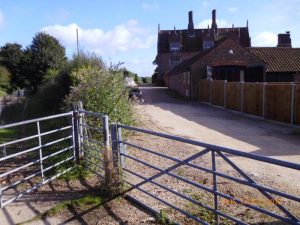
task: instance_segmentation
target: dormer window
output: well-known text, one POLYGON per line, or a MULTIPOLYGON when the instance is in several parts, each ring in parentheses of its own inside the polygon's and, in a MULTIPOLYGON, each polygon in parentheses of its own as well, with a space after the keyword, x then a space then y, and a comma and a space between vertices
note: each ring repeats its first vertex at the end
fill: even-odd
POLYGON ((212 48, 214 46, 214 42, 212 41, 204 41, 203 44, 203 48, 204 50, 212 48))
POLYGON ((181 46, 180 42, 171 42, 169 45, 169 49, 171 53, 173 53, 180 52, 181 48, 181 46))

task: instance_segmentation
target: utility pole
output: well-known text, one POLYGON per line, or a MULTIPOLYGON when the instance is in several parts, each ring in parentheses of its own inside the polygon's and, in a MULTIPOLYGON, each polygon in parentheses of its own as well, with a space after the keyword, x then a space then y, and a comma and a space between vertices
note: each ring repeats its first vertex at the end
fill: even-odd
POLYGON ((79 57, 79 45, 78 32, 78 28, 76 28, 76 33, 77 47, 77 51, 79 57))

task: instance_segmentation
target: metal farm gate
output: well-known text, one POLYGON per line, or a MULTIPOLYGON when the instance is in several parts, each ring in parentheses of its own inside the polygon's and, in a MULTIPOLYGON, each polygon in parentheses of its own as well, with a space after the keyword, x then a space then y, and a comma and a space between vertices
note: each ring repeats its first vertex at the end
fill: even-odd
POLYGON ((0 149, 0 197, 1 208, 32 191, 60 176, 72 170, 77 163, 82 162, 85 167, 97 175, 109 185, 118 185, 121 193, 155 213, 165 212, 173 218, 182 218, 188 224, 194 223, 207 224, 249 224, 249 216, 231 213, 231 206, 243 207, 256 213, 280 222, 275 224, 289 224, 300 225, 299 213, 300 205, 300 187, 297 193, 288 193, 262 183, 250 174, 239 166, 234 160, 240 158, 264 163, 287 169, 299 173, 300 169, 300 164, 293 163, 204 143, 170 135, 134 127, 118 124, 109 124, 109 116, 78 109, 67 113, 0 126, 1 138, 0 149), (249 198, 237 195, 224 189, 222 185, 227 182, 234 182, 237 189, 244 187, 249 188, 248 194, 249 198), (178 155, 174 155, 168 144, 163 144, 162 140, 179 143, 183 151, 178 155), (249 200, 252 192, 268 203, 268 207, 249 200), (153 146, 145 146, 144 140, 148 140, 153 146), (221 164, 227 166, 225 170, 221 168, 221 164), (229 169, 235 171, 228 174, 229 169))
POLYGON ((1 208, 29 193, 72 170, 81 159, 85 161, 84 166, 99 176, 104 178, 103 158, 101 160, 101 150, 105 144, 103 140, 103 132, 107 132, 108 128, 108 123, 107 116, 97 113, 87 112, 83 111, 73 111, 61 114, 0 126, 0 204, 1 208), (106 122, 106 130, 102 128, 102 122, 106 122))

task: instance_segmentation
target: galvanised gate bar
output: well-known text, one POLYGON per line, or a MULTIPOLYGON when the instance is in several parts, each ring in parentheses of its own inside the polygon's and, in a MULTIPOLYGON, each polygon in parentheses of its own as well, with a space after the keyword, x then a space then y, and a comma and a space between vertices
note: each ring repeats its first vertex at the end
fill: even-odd
POLYGON ((0 131, 17 133, 19 135, 10 139, 0 144, 0 209, 14 201, 72 170, 82 160, 86 168, 104 179, 105 173, 103 166, 102 153, 103 146, 107 143, 102 141, 103 132, 108 133, 108 117, 102 114, 89 112, 82 110, 77 110, 51 116, 29 120, 11 124, 0 126, 0 131), (106 123, 105 129, 102 128, 102 122, 106 123), (96 124, 99 127, 92 127, 96 124))
MULTIPOLYGON (((132 186, 129 190, 136 189, 184 215, 201 224, 210 224, 202 219, 193 215, 176 205, 170 203, 162 196, 155 195, 142 187, 145 184, 150 183, 160 188, 194 204, 197 207, 201 207, 215 215, 213 224, 225 224, 219 222, 219 218, 222 217, 236 224, 248 224, 243 221, 220 210, 220 197, 229 202, 244 206, 248 208, 269 216, 288 224, 300 224, 299 215, 295 215, 278 201, 277 197, 296 202, 300 208, 300 197, 285 193, 269 187, 257 183, 231 160, 227 155, 236 156, 267 163, 295 170, 300 172, 300 164, 292 163, 258 155, 221 147, 170 135, 134 127, 116 124, 114 130, 119 130, 118 135, 122 134, 121 130, 126 131, 134 131, 135 134, 143 133, 149 135, 149 137, 154 136, 176 141, 204 148, 204 149, 182 160, 170 155, 163 154, 153 149, 150 149, 122 140, 122 136, 118 141, 120 160, 120 165, 124 171, 143 180, 135 183, 123 176, 124 181, 132 186), (260 192, 265 197, 281 212, 280 214, 263 208, 242 199, 237 198, 229 194, 224 193, 218 190, 218 178, 224 178, 252 188, 260 192), (188 184, 213 195, 213 207, 208 206, 186 194, 178 191, 173 188, 169 187, 155 180, 164 175, 169 176, 180 181, 188 184), (199 183, 176 174, 174 170, 183 166, 187 166, 192 168, 212 175, 213 188, 211 189, 199 183), (126 153, 126 147, 130 147, 143 152, 152 154, 174 162, 174 164, 164 169, 158 167, 150 163, 146 160, 142 160, 130 154, 126 153), (216 157, 221 158, 245 179, 237 178, 221 172, 217 169, 216 157), (141 164, 158 172, 153 175, 147 177, 143 175, 143 171, 136 171, 132 170, 126 166, 125 159, 134 161, 137 164, 141 164), (212 168, 207 168, 192 162, 194 159, 210 154, 212 168)), ((135 199, 140 202, 143 199, 135 199)))
POLYGON ((24 129, 24 137, 13 140, 0 144, 0 149, 2 149, 2 154, 0 160, 0 204, 1 208, 23 196, 25 194, 29 193, 43 185, 71 170, 76 165, 71 162, 75 160, 74 131, 74 126, 73 111, 65 113, 16 123, 0 126, 0 130, 9 132, 24 129), (53 173, 54 169, 64 164, 66 165, 62 171, 58 173, 53 173), (43 131, 43 124, 50 130, 43 131), (29 188, 22 184, 30 182, 29 188), (58 127, 54 123, 58 121, 59 123, 58 127))
MULTIPOLYGON (((232 159, 236 157, 257 161, 290 169, 299 172, 300 164, 293 163, 258 155, 212 145, 175 136, 119 124, 109 124, 109 119, 107 115, 81 110, 76 110, 70 112, 8 125, 0 126, 0 129, 9 129, 15 127, 19 129, 24 125, 30 125, 28 136, 6 142, 0 144, 2 155, 0 159, 0 183, 6 183, 0 188, 1 208, 44 184, 73 169, 76 164, 81 162, 89 170, 98 175, 100 179, 105 180, 107 184, 117 184, 110 180, 112 171, 106 167, 111 163, 118 180, 129 185, 122 190, 131 199, 141 204, 149 210, 159 213, 156 208, 147 202, 150 197, 165 206, 200 224, 249 224, 240 217, 221 210, 221 204, 225 202, 234 203, 268 216, 284 223, 300 225, 299 215, 285 205, 283 199, 300 207, 300 199, 299 195, 284 192, 261 184, 241 169, 232 159), (148 148, 134 143, 133 138, 141 134, 148 136, 143 138, 159 137, 164 139, 194 146, 200 149, 195 153, 187 155, 182 160, 171 154, 167 154, 155 149, 148 148), (248 187, 258 192, 271 202, 276 210, 270 210, 221 190, 220 185, 220 179, 226 179, 240 185, 248 187), (200 198, 196 198, 185 192, 173 187, 171 183, 159 181, 163 175, 191 186, 198 192, 205 193, 212 196, 212 205, 207 205, 200 198), (167 197, 170 193, 180 200, 190 202, 197 209, 203 209, 213 214, 213 220, 207 220, 186 210, 181 204, 175 204, 167 197), (192 168, 195 174, 200 173, 210 174, 212 178, 212 188, 181 174, 175 172, 178 168, 192 168), (131 153, 129 149, 134 149, 143 154, 150 154, 172 163, 163 168, 148 160, 138 157, 131 153), (220 170, 217 159, 221 159, 240 176, 234 176, 220 170), (144 187, 149 184, 166 191, 161 194, 151 192, 149 188, 144 187), (211 167, 200 163, 195 163, 195 160, 204 156, 211 163, 211 167), (31 187, 20 191, 17 187, 28 181, 32 182, 31 187), (143 195, 136 196, 131 191, 140 191, 143 195), (137 169, 138 164, 143 165, 145 170, 137 169), (109 150, 113 158, 106 157, 109 150), (156 172, 149 175, 148 169, 156 172), (54 169, 61 167, 59 171, 54 169), (127 134, 133 132, 132 136, 127 134), (10 193, 11 189, 16 190, 10 193), (7 182, 3 182, 6 178, 7 182)), ((183 153, 188 149, 182 149, 183 153)), ((287 182, 288 186, 293 184, 287 182)))

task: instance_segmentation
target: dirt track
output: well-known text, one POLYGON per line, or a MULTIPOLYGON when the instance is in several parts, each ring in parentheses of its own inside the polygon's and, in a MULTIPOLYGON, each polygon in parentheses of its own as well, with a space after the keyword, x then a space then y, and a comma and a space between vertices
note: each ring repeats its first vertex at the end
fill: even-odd
MULTIPOLYGON (((144 115, 153 128, 163 132, 185 137, 211 144, 235 149, 256 154, 296 163, 300 163, 300 129, 293 128, 289 126, 250 117, 222 109, 195 102, 191 102, 174 97, 170 93, 166 88, 150 87, 142 87, 144 103, 137 106, 138 110, 144 115)), ((278 166, 268 165, 264 163, 238 157, 231 157, 235 162, 250 174, 261 177, 267 177, 273 179, 277 182, 292 184, 291 187, 300 193, 300 172, 278 166)))

